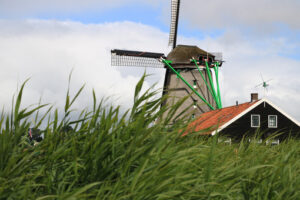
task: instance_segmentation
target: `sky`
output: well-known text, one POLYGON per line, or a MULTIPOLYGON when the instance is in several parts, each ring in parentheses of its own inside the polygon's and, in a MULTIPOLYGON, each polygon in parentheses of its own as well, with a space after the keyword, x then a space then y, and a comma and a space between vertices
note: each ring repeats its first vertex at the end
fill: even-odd
MULTIPOLYGON (((132 104, 135 85, 145 71, 150 74, 145 84, 145 88, 157 82, 157 88, 162 88, 164 79, 164 69, 114 67, 110 65, 110 49, 129 49, 168 53, 172 49, 168 45, 168 40, 170 17, 170 0, 88 0, 84 1, 76 0, 21 0, 0 0, 0 105, 6 107, 10 106, 13 95, 24 81, 30 78, 25 88, 23 106, 27 106, 38 102, 41 97, 43 103, 51 103, 60 108, 64 106, 69 74, 73 69, 71 83, 71 95, 75 93, 82 85, 86 85, 83 93, 74 106, 79 109, 92 105, 92 88, 96 93, 98 98, 108 98, 115 104, 119 104, 125 109, 129 108, 132 104)), ((220 76, 222 100, 225 106, 233 105, 237 101, 241 103, 249 101, 251 92, 258 92, 260 97, 266 97, 293 117, 300 121, 300 68, 300 23, 299 0, 287 0, 283 2, 279 0, 215 0, 205 1, 181 0, 178 40, 178 44, 195 45, 210 52, 222 52, 225 62, 222 67, 220 76), (254 88, 262 82, 261 74, 264 80, 271 79, 267 94, 262 88, 254 88)))

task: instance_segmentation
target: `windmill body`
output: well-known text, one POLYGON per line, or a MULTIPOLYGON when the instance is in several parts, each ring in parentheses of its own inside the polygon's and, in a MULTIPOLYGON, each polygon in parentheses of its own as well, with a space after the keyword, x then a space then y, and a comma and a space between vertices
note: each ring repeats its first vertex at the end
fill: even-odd
MULTIPOLYGON (((204 81, 195 64, 191 62, 191 58, 205 58, 209 57, 210 60, 214 60, 214 56, 196 46, 179 45, 175 48, 168 54, 167 59, 173 61, 172 64, 173 68, 177 70, 184 79, 191 84, 193 88, 201 94, 209 103, 215 107, 215 102, 204 81)), ((176 74, 166 67, 166 73, 164 85, 164 95, 168 95, 169 97, 166 102, 169 105, 173 105, 179 100, 186 96, 188 96, 187 100, 183 104, 178 110, 175 115, 181 113, 184 109, 193 118, 198 116, 203 113, 211 110, 206 104, 201 101, 198 97, 183 81, 179 79, 177 74, 176 74)), ((204 77, 206 81, 210 86, 208 74, 205 67, 203 63, 199 62, 199 67, 202 72, 204 77)))
POLYGON ((205 51, 196 46, 181 45, 177 45, 177 34, 179 15, 180 0, 171 0, 171 21, 169 43, 173 48, 171 52, 166 56, 162 53, 145 52, 141 51, 123 50, 115 49, 111 51, 111 62, 113 66, 147 67, 166 68, 163 95, 168 95, 169 97, 164 104, 171 105, 175 104, 181 99, 187 96, 187 99, 174 115, 174 119, 176 118, 176 114, 178 114, 185 110, 192 118, 194 118, 207 111, 222 108, 221 98, 218 77, 218 70, 222 63, 223 62, 219 55, 212 54, 205 51))

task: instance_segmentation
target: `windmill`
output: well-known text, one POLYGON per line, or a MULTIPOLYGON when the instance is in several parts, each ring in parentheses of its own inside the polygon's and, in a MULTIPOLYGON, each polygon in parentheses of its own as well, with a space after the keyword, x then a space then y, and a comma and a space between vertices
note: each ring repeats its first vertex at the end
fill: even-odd
POLYGON ((273 79, 270 79, 266 81, 264 81, 264 79, 261 73, 260 75, 262 82, 259 84, 255 86, 255 88, 262 87, 263 87, 264 91, 264 97, 268 91, 268 87, 271 85, 267 83, 269 82, 273 79))
POLYGON ((169 44, 172 48, 171 52, 166 56, 162 53, 157 53, 144 51, 124 50, 117 49, 111 50, 111 66, 140 67, 166 68, 163 95, 167 94, 171 97, 164 102, 169 105, 175 104, 177 101, 185 96, 189 96, 182 107, 177 112, 179 113, 187 109, 193 119, 203 113, 208 111, 222 108, 219 81, 219 69, 223 62, 221 53, 210 53, 203 50, 196 46, 181 45, 177 45, 177 36, 179 16, 180 6, 180 0, 171 0, 171 21, 169 37, 169 44))

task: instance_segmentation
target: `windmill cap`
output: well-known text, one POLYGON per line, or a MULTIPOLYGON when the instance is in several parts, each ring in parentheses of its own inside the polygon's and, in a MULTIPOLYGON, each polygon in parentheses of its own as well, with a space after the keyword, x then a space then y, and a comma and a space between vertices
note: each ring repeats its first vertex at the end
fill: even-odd
POLYGON ((196 46, 184 45, 177 45, 176 48, 175 48, 168 54, 167 59, 173 61, 173 64, 190 64, 190 59, 194 57, 195 59, 199 58, 199 56, 204 56, 204 57, 208 56, 214 59, 215 57, 214 55, 203 50, 196 46))

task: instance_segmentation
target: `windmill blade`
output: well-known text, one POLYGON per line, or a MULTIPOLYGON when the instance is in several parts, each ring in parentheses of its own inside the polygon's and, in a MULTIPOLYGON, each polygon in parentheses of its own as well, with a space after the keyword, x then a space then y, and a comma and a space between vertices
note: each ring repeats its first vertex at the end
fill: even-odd
POLYGON ((266 82, 266 83, 274 79, 270 79, 264 82, 266 82))
POLYGON ((111 50, 111 65, 114 66, 118 66, 139 67, 144 67, 163 68, 165 65, 158 60, 162 57, 164 58, 166 56, 162 53, 147 52, 139 51, 135 51, 125 50, 113 49, 115 50, 111 50))
POLYGON ((262 81, 263 82, 265 82, 261 73, 260 74, 262 81))
POLYGON ((173 50, 176 46, 177 40, 177 36, 178 24, 179 16, 180 0, 171 0, 171 22, 170 29, 169 42, 169 46, 173 45, 172 46, 173 50))
POLYGON ((255 86, 255 88, 260 87, 258 86, 263 86, 263 83, 260 84, 255 86))

